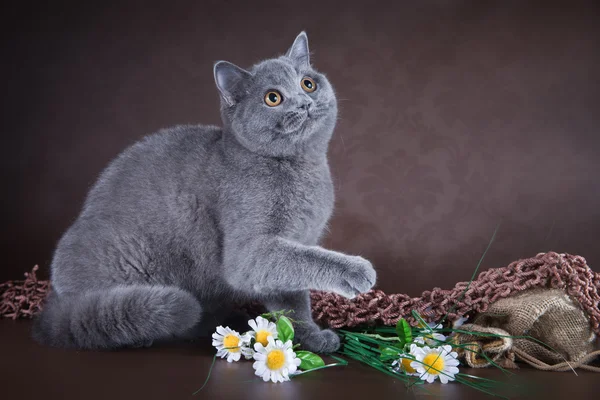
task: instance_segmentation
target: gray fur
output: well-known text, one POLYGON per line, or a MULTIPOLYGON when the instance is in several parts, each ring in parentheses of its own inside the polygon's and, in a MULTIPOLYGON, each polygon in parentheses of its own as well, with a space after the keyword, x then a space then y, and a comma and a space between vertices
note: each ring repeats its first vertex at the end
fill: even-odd
POLYGON ((375 284, 376 274, 368 260, 324 249, 317 245, 333 209, 334 195, 326 153, 338 114, 334 91, 327 79, 310 66, 307 36, 301 32, 286 55, 261 62, 247 71, 226 62, 215 63, 214 73, 221 100, 223 128, 211 126, 177 126, 149 136, 124 151, 104 171, 88 195, 80 215, 59 242, 52 263, 52 294, 34 327, 34 337, 41 342, 60 347, 101 348, 148 345, 154 341, 192 335, 202 325, 213 325, 239 301, 259 300, 272 310, 293 309, 298 323, 298 338, 305 349, 328 353, 339 348, 339 338, 330 330, 321 330, 311 319, 308 289, 332 291, 350 297, 368 290, 375 284), (269 107, 264 100, 265 92, 276 88, 284 97, 278 107, 269 107), (305 92, 299 82, 307 75, 318 84, 314 93, 305 92))

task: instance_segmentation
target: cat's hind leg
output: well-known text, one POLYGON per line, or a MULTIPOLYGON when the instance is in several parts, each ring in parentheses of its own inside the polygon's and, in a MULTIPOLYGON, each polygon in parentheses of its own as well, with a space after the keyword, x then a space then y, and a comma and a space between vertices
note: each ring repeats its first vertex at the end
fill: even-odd
POLYGON ((152 285, 124 285, 80 294, 51 294, 48 299, 41 314, 35 320, 33 335, 38 342, 56 347, 87 349, 110 349, 124 347, 137 347, 147 345, 154 341, 182 337, 199 322, 202 310, 200 303, 193 295, 177 287, 152 285))

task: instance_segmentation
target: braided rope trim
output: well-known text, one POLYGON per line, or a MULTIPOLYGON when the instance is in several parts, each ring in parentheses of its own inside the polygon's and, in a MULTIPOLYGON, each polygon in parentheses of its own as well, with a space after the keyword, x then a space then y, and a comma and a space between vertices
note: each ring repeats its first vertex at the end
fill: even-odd
POLYGON ((25 273, 25 280, 21 281, 8 281, 0 284, 0 317, 15 319, 20 318, 31 318, 42 309, 42 304, 50 288, 49 281, 37 279, 36 273, 39 268, 36 264, 30 273, 25 273))
POLYGON ((505 267, 490 269, 481 273, 470 285, 466 282, 458 282, 452 290, 435 289, 421 293, 421 297, 412 298, 404 294, 386 294, 382 291, 376 290, 362 294, 351 300, 333 293, 315 291, 311 292, 313 319, 332 328, 352 327, 363 324, 374 324, 395 325, 400 318, 406 318, 411 324, 417 324, 410 312, 415 309, 427 321, 438 321, 447 315, 450 321, 472 313, 485 312, 490 304, 501 298, 532 288, 557 288, 565 290, 567 294, 577 301, 590 318, 591 327, 596 333, 600 333, 600 311, 598 307, 600 302, 600 274, 591 270, 582 256, 550 252, 538 254, 534 257, 516 261, 505 267))

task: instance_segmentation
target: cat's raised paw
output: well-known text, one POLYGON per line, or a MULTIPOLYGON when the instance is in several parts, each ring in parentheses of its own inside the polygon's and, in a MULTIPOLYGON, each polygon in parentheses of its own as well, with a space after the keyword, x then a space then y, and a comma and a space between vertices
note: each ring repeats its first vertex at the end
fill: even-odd
POLYGON ((373 287, 376 281, 376 272, 371 263, 367 260, 359 256, 350 256, 350 261, 345 267, 340 277, 340 281, 337 288, 334 291, 348 298, 353 298, 357 295, 368 291, 373 287))

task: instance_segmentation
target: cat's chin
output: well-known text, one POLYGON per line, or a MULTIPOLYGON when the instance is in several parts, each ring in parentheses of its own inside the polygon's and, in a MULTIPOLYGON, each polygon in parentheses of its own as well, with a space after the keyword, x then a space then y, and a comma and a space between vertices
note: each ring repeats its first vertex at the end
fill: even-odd
POLYGON ((310 120, 307 114, 295 114, 291 117, 287 118, 286 119, 283 124, 283 134, 290 136, 294 135, 298 135, 303 132, 307 124, 310 120))

